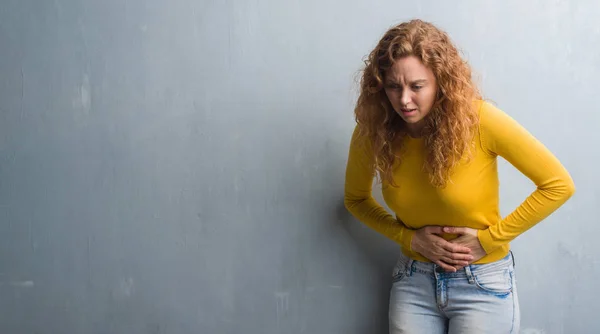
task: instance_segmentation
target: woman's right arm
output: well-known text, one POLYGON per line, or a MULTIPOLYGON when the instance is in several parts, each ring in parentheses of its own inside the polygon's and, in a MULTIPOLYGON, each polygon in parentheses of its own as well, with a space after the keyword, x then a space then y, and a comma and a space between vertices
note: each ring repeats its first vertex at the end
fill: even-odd
POLYGON ((456 266, 465 265, 469 258, 470 249, 449 242, 437 235, 442 233, 441 227, 427 227, 417 230, 410 229, 385 210, 372 196, 372 187, 375 174, 375 165, 370 143, 367 138, 360 136, 356 127, 351 140, 345 178, 345 191, 344 202, 345 206, 352 215, 371 228, 399 244, 405 249, 417 252, 449 271, 454 271, 456 266))
POLYGON ((350 146, 345 178, 345 188, 344 203, 349 212, 360 221, 380 233, 398 243, 406 249, 411 249, 411 239, 415 232, 409 229, 402 224, 393 216, 384 209, 372 196, 372 191, 373 179, 375 175, 375 166, 370 144, 367 138, 359 136, 358 127, 356 127, 353 133, 350 146))

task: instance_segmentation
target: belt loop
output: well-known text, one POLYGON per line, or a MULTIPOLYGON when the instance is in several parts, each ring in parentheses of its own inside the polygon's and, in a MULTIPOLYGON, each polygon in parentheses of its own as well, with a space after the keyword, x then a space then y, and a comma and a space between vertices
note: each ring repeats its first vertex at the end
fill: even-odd
POLYGON ((409 259, 406 265, 406 268, 405 268, 407 276, 412 276, 413 269, 413 265, 414 261, 413 259, 409 259))
POLYGON ((475 282, 474 277, 471 270, 471 265, 468 265, 464 267, 468 280, 469 284, 474 284, 475 282))
POLYGON ((516 267, 515 263, 514 252, 513 254, 512 250, 510 250, 511 257, 512 259, 513 267, 516 267))

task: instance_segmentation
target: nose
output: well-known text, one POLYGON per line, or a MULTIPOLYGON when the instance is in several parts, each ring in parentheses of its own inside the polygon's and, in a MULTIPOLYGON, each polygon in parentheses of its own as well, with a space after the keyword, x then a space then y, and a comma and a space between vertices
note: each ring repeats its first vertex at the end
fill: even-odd
POLYGON ((408 89, 403 89, 401 93, 400 101, 403 107, 407 106, 411 101, 410 90, 408 89))

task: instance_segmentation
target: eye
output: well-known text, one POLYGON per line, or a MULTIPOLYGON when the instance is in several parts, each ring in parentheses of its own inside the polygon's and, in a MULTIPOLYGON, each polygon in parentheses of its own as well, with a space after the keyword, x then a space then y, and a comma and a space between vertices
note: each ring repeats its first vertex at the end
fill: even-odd
POLYGON ((399 89, 401 88, 400 85, 392 83, 388 83, 386 86, 386 88, 391 89, 399 89))
POLYGON ((414 91, 415 90, 419 90, 423 88, 423 86, 421 85, 417 85, 413 86, 414 91))

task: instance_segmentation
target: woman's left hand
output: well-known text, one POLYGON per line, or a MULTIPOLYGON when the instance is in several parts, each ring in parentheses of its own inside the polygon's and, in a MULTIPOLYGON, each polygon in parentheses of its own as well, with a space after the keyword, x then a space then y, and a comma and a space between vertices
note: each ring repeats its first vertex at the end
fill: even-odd
MULTIPOLYGON (((471 254, 474 259, 468 263, 476 262, 487 254, 483 248, 478 238, 478 230, 466 227, 444 227, 443 232, 451 234, 456 234, 460 236, 455 239, 449 241, 462 246, 468 247, 471 251, 470 255, 471 254)), ((463 268, 461 267, 457 267, 457 271, 463 268)))

